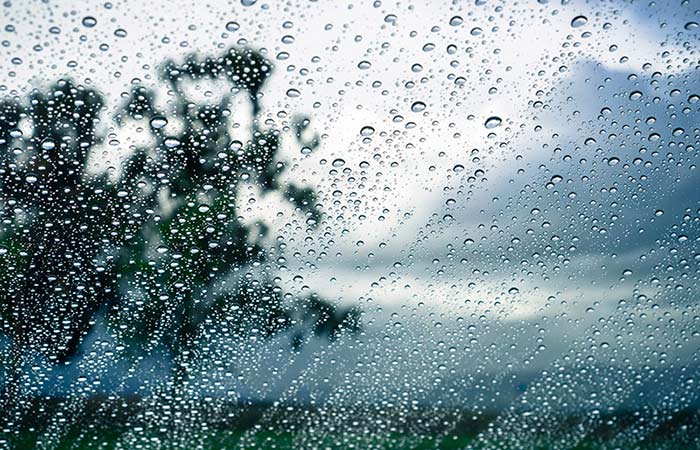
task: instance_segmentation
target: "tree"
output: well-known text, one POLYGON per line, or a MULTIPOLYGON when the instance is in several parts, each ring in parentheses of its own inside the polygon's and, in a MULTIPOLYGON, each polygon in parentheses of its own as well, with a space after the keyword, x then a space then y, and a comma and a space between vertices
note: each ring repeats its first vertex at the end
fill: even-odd
MULTIPOLYGON (((180 383, 186 379, 202 333, 214 324, 238 335, 254 332, 267 337, 289 328, 295 328, 294 346, 301 344, 306 329, 333 337, 342 329, 356 327, 357 311, 353 309, 338 310, 330 303, 314 294, 298 299, 284 293, 275 276, 274 262, 269 260, 263 241, 269 227, 263 223, 254 228, 244 224, 239 214, 240 188, 255 183, 264 193, 279 192, 306 218, 310 227, 316 226, 322 218, 312 189, 280 182, 286 165, 277 160, 281 134, 278 130, 261 128, 258 122, 260 91, 272 69, 271 63, 256 51, 232 48, 219 57, 209 57, 199 60, 196 54, 189 55, 181 66, 169 60, 163 66, 161 79, 166 83, 170 95, 163 109, 156 106, 156 92, 143 86, 134 87, 117 119, 118 124, 130 120, 143 121, 153 145, 137 148, 124 164, 119 185, 132 201, 129 212, 143 224, 124 249, 120 261, 130 300, 118 315, 129 320, 128 335, 142 346, 165 348, 175 359, 175 377, 180 383), (251 134, 245 141, 234 139, 230 121, 232 96, 247 95, 252 103, 254 119, 251 134), (186 97, 185 84, 206 79, 225 81, 230 91, 215 103, 198 103, 186 97), (181 123, 180 129, 170 124, 181 123)), ((294 127, 298 141, 308 125, 308 120, 299 118, 294 127)), ((312 148, 318 147, 318 137, 302 144, 312 148)))
MULTIPOLYGON (((277 160, 281 133, 273 129, 262 129, 256 119, 249 138, 239 141, 232 137, 229 106, 234 95, 246 95, 252 103, 253 115, 258 118, 260 91, 273 66, 260 54, 248 49, 231 49, 219 57, 200 60, 191 54, 182 65, 167 60, 161 75, 171 95, 163 111, 156 106, 156 92, 138 85, 130 93, 115 122, 143 121, 153 142, 127 156, 118 179, 111 183, 106 173, 90 169, 95 149, 103 140, 97 131, 105 101, 98 91, 63 79, 43 91, 35 89, 26 98, 4 98, 0 103, 0 297, 1 332, 11 345, 4 365, 3 397, 13 403, 20 394, 20 380, 25 363, 38 354, 53 363, 68 362, 104 312, 116 335, 137 344, 130 347, 140 353, 163 347, 174 358, 175 380, 184 381, 203 332, 214 322, 231 334, 270 336, 288 329, 293 334, 292 345, 298 347, 308 331, 333 338, 341 329, 357 327, 357 310, 340 310, 314 294, 299 299, 283 292, 264 241, 268 225, 247 226, 238 215, 241 186, 255 184, 265 193, 279 192, 305 217, 310 228, 322 220, 312 189, 280 181, 286 165, 277 160), (198 103, 186 98, 184 83, 207 78, 225 80, 231 90, 214 104, 198 103), (177 120, 183 125, 177 131, 170 128, 177 120)), ((307 119, 299 119, 292 125, 298 141, 309 125, 307 119)), ((319 145, 317 136, 302 143, 312 149, 319 145)))
POLYGON ((1 333, 9 338, 10 346, 6 363, 2 397, 7 403, 17 401, 22 368, 29 357, 39 353, 53 363, 65 361, 76 353, 84 337, 92 327, 97 310, 117 301, 117 294, 113 281, 114 274, 106 250, 115 221, 112 202, 116 200, 104 175, 91 173, 88 166, 92 147, 102 142, 96 131, 104 100, 96 90, 78 85, 69 80, 59 80, 45 92, 33 90, 25 101, 19 98, 8 98, 0 102, 0 218, 0 305, 1 333))

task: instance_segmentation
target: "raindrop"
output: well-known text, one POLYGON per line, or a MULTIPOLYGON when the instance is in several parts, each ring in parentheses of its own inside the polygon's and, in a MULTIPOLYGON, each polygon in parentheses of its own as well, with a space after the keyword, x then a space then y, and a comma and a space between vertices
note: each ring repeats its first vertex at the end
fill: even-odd
POLYGON ((368 61, 364 60, 360 62, 359 62, 357 67, 362 70, 366 70, 370 68, 371 67, 371 63, 368 61))
POLYGON ((87 28, 92 28, 96 26, 97 22, 97 21, 94 17, 90 16, 87 16, 82 19, 82 24, 87 28))
POLYGON ((687 30, 694 30, 698 28, 699 26, 697 22, 691 21, 692 22, 687 22, 684 27, 687 30))
POLYGON ((241 4, 244 6, 249 7, 247 6, 252 6, 258 1, 256 0, 241 0, 241 4))
POLYGON ((463 22, 463 21, 462 17, 458 16, 455 16, 450 19, 449 24, 452 26, 458 26, 462 24, 463 22))
POLYGON ((240 29, 240 26, 238 22, 234 21, 228 21, 225 26, 226 30, 230 32, 234 32, 240 29))
POLYGON ((178 147, 181 143, 179 140, 173 137, 167 137, 164 142, 165 146, 169 148, 173 148, 178 147))
POLYGON ((482 34, 483 32, 483 30, 479 27, 475 27, 471 29, 470 34, 473 36, 478 36, 482 34))
POLYGON ((588 20, 586 16, 580 15, 575 17, 574 17, 571 22, 571 27, 576 28, 582 27, 583 26, 587 24, 588 20))
POLYGON ((156 129, 160 129, 166 126, 168 122, 166 118, 161 116, 155 116, 150 120, 150 124, 152 128, 156 129))
POLYGON ((495 116, 490 116, 485 122, 484 126, 488 129, 492 129, 501 125, 502 121, 503 120, 499 117, 495 116))
POLYGON ((631 100, 637 100, 641 98, 643 94, 639 91, 634 91, 630 93, 629 98, 631 100))
POLYGON ((286 95, 291 98, 296 98, 300 96, 301 94, 299 90, 292 88, 291 88, 287 90, 286 95))
POLYGON ((375 130, 373 127, 369 126, 365 126, 360 130, 360 134, 363 136, 370 136, 374 134, 375 130))
POLYGON ((342 158, 338 158, 334 160, 333 159, 332 166, 337 168, 345 165, 345 160, 341 159, 342 158))
POLYGON ((411 111, 416 112, 421 112, 425 110, 426 109, 426 105, 424 102, 420 101, 417 101, 413 103, 411 107, 411 111))
POLYGON ((27 174, 25 178, 25 181, 32 184, 37 182, 38 180, 38 179, 35 175, 31 174, 27 174))

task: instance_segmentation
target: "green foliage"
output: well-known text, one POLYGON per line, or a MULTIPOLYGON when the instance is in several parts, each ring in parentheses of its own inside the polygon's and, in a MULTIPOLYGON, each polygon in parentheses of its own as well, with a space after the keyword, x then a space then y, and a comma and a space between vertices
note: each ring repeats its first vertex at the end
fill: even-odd
MULTIPOLYGON (((322 219, 312 188, 282 182, 285 165, 279 158, 281 131, 261 128, 257 120, 261 90, 273 66, 260 53, 247 49, 230 49, 221 56, 200 59, 193 53, 181 65, 169 60, 162 65, 161 79, 169 92, 161 109, 156 91, 143 86, 135 86, 114 118, 118 125, 139 121, 152 142, 128 154, 116 180, 110 182, 104 173, 90 173, 94 147, 103 142, 97 131, 105 101, 98 92, 62 79, 45 92, 33 91, 26 100, 5 98, 0 105, 0 189, 2 193, 0 241, 0 311, 3 334, 9 337, 18 352, 39 352, 53 360, 63 360, 74 354, 103 311, 116 335, 133 344, 131 350, 145 352, 161 347, 176 359, 196 347, 203 333, 214 326, 241 337, 251 333, 268 336, 290 329, 291 345, 298 348, 308 332, 333 337, 343 328, 357 328, 357 310, 340 310, 314 294, 299 300, 284 292, 264 244, 269 224, 246 225, 239 214, 240 190, 255 184, 264 195, 276 191, 302 215, 313 229, 322 219), (244 95, 252 102, 254 119, 250 136, 237 139, 232 135, 231 106, 235 95, 244 95), (228 92, 215 103, 198 103, 187 98, 185 84, 207 79, 226 83, 228 92), (26 137, 21 130, 32 129, 26 137)), ((302 117, 293 126, 298 144, 311 150, 319 145, 318 136, 302 141, 310 122, 302 117)))
POLYGON ((2 194, 0 239, 4 254, 0 256, 0 314, 3 320, 1 331, 12 339, 19 348, 42 352, 51 359, 62 360, 74 354, 100 307, 116 301, 111 266, 104 251, 110 242, 114 218, 110 213, 116 202, 103 175, 91 174, 88 167, 89 149, 102 141, 95 132, 103 105, 102 96, 96 91, 65 80, 60 80, 45 92, 32 91, 27 99, 6 99, 2 102, 0 124, 0 152, 2 159, 0 170, 0 190, 2 194), (31 129, 27 136, 21 130, 31 129))

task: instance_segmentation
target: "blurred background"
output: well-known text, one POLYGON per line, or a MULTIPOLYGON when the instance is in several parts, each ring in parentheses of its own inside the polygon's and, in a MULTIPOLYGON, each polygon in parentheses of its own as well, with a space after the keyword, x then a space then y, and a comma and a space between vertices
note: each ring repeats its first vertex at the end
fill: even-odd
POLYGON ((567 1, 272 1, 60 2, 26 0, 2 4, 0 137, 2 188, 0 355, 3 369, 0 443, 11 448, 425 448, 700 449, 698 404, 700 230, 698 29, 699 2, 567 1))

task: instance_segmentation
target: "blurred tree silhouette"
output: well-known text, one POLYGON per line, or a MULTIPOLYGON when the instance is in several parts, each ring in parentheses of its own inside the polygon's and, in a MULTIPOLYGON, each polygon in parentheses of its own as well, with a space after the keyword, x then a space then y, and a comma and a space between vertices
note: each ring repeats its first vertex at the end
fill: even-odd
MULTIPOLYGON (((307 330, 333 337, 344 327, 353 328, 358 323, 355 309, 340 310, 314 294, 300 299, 284 293, 275 277, 276 270, 261 242, 269 228, 264 222, 255 227, 244 224, 239 214, 240 192, 245 186, 256 185, 264 193, 279 192, 305 217, 309 228, 318 225, 320 218, 313 189, 280 182, 286 165, 277 160, 281 133, 273 129, 262 130, 258 122, 260 90, 271 72, 272 65, 257 52, 247 49, 230 49, 221 56, 198 60, 196 55, 189 55, 181 66, 170 60, 163 65, 161 78, 167 85, 169 96, 162 111, 156 105, 156 93, 142 86, 134 87, 116 121, 136 120, 146 122, 153 144, 135 150, 123 165, 119 188, 129 191, 133 213, 142 223, 140 230, 125 247, 120 263, 131 301, 121 309, 118 316, 129 321, 126 334, 143 346, 144 341, 152 348, 165 348, 174 356, 177 378, 182 381, 203 335, 215 327, 239 336, 257 334, 263 337, 293 328, 293 346, 299 346, 307 330), (231 103, 234 95, 246 95, 252 103, 253 123, 250 135, 239 140, 233 135, 231 103), (226 84, 227 93, 215 103, 199 103, 187 97, 187 85, 203 80, 217 80, 226 84)), ((293 128, 299 144, 311 149, 318 147, 318 137, 301 142, 309 120, 299 118, 293 128)))
MULTIPOLYGON (((294 347, 300 346, 308 332, 333 337, 343 328, 356 329, 358 312, 353 308, 340 310, 314 294, 299 299, 282 291, 276 268, 263 244, 268 224, 245 225, 239 214, 240 190, 245 186, 257 185, 263 193, 278 192, 304 216, 309 227, 315 227, 321 218, 312 189, 280 181, 286 165, 277 159, 281 132, 261 128, 258 122, 260 91, 273 66, 260 54, 248 49, 230 49, 220 57, 200 60, 192 54, 180 65, 167 60, 160 76, 169 91, 165 109, 156 107, 156 92, 141 86, 134 87, 114 119, 121 125, 129 121, 143 121, 152 144, 136 149, 125 160, 117 180, 110 181, 105 173, 91 173, 88 166, 93 148, 103 141, 95 130, 105 102, 99 92, 62 79, 44 92, 33 91, 26 102, 10 97, 0 102, 0 215, 0 315, 3 333, 12 346, 5 364, 4 398, 15 397, 25 359, 40 354, 54 362, 64 361, 73 356, 103 310, 116 335, 132 343, 135 351, 147 353, 157 348, 166 349, 174 359, 176 380, 184 381, 202 336, 216 328, 237 336, 266 337, 288 329, 294 347), (233 138, 230 105, 234 95, 246 95, 252 103, 253 125, 250 135, 240 141, 233 138), (187 98, 184 85, 206 79, 227 83, 228 91, 216 104, 198 103, 187 98)), ((292 128, 300 144, 310 149, 318 147, 318 137, 303 141, 308 119, 295 120, 292 128)))
POLYGON ((6 354, 3 397, 7 403, 16 399, 23 364, 33 353, 40 353, 53 362, 64 361, 76 352, 83 338, 92 327, 94 317, 98 309, 117 300, 109 256, 104 252, 111 240, 114 217, 112 201, 116 200, 104 175, 90 173, 88 166, 91 148, 102 141, 95 131, 103 104, 102 96, 96 91, 61 79, 45 92, 31 91, 26 102, 18 98, 4 99, 0 104, 0 218, 0 305, 1 333, 9 338, 11 348, 6 354))

